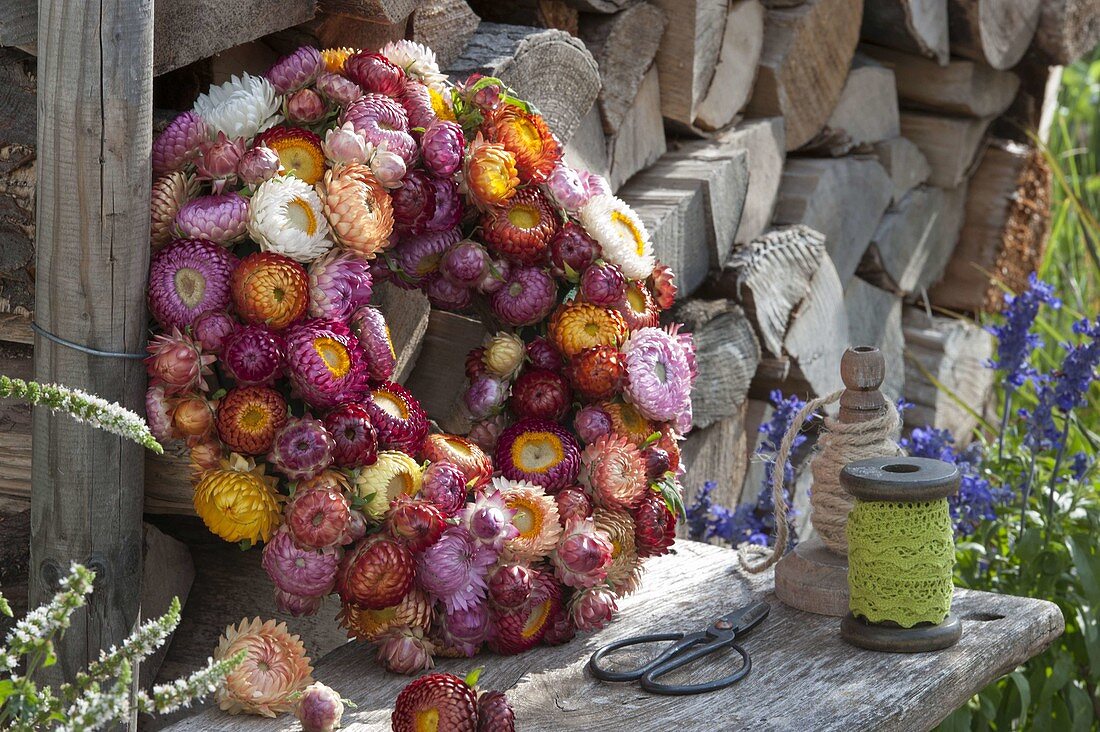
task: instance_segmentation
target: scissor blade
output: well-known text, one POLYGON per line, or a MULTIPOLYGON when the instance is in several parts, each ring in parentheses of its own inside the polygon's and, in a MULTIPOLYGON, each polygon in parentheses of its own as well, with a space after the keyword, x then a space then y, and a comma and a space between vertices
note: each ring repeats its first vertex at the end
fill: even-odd
POLYGON ((746 633, 765 619, 770 611, 770 605, 762 601, 758 601, 731 614, 730 620, 733 625, 735 635, 740 635, 746 633))

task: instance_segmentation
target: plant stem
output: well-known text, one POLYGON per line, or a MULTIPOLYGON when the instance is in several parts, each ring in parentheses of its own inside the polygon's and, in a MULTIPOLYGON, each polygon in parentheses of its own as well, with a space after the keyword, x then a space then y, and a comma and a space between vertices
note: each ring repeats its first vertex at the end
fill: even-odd
POLYGON ((1029 473, 1022 490, 1022 497, 1020 521, 1019 536, 1016 543, 1018 543, 1024 532, 1026 523, 1026 513, 1028 508, 1031 488, 1035 473, 1037 460, 1033 449, 1032 451, 1029 473))
POLYGON ((1070 423, 1070 414, 1066 414, 1059 444, 1059 446, 1051 473, 1047 503, 1047 517, 1045 534, 1048 541, 1050 537, 1050 527, 1053 520, 1054 507, 1055 503, 1055 490, 1059 477, 1058 475, 1065 452, 1065 445, 1068 435, 1070 423))
POLYGON ((1004 399, 1004 404, 998 439, 998 461, 1003 461, 1003 451, 1011 403, 1014 389, 1006 387, 1004 399))

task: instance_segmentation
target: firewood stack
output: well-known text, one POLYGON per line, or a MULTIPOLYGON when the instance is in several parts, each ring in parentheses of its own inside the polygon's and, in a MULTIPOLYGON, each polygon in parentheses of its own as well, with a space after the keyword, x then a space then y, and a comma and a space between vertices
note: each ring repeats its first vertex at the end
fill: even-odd
MULTIPOLYGON (((968 318, 1000 309, 1002 285, 1018 289, 1041 256, 1049 227, 1050 173, 1026 132, 1037 130, 1050 70, 1084 55, 1100 40, 1100 7, 1089 0, 324 0, 225 0, 208 23, 184 23, 211 7, 201 0, 179 0, 156 8, 156 104, 168 112, 188 107, 201 88, 241 70, 258 72, 296 45, 377 47, 401 36, 427 43, 453 75, 496 74, 544 113, 565 145, 567 162, 607 175, 612 188, 644 218, 661 260, 676 268, 681 298, 674 315, 695 331, 700 372, 695 430, 685 443, 690 494, 710 479, 719 484, 714 498, 730 505, 756 497, 761 471, 750 462, 773 388, 811 398, 838 389, 840 355, 849 344, 876 344, 887 358, 886 394, 915 402, 909 421, 951 428, 964 441, 989 397, 991 381, 980 363, 992 349, 989 337, 968 318)), ((0 341, 32 343, 35 155, 35 18, 27 3, 0 0, 0 61, 5 103, 0 106, 0 229, 0 341)), ((442 428, 461 431, 465 423, 455 404, 464 377, 455 366, 486 332, 475 318, 430 310, 419 293, 389 291, 382 294, 409 384, 442 428)), ((0 495, 26 497, 29 487, 29 437, 20 418, 0 435, 0 495)), ((178 457, 149 461, 148 511, 188 512, 190 489, 178 457)))

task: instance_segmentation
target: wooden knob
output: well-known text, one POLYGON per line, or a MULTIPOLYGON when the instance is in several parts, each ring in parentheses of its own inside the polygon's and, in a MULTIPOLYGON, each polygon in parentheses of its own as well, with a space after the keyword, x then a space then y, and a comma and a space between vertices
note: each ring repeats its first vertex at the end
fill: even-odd
POLYGON ((879 348, 871 346, 849 347, 842 356, 841 367, 841 378, 846 388, 840 399, 840 420, 847 423, 867 421, 880 415, 886 410, 887 404, 880 388, 885 378, 885 360, 879 348))

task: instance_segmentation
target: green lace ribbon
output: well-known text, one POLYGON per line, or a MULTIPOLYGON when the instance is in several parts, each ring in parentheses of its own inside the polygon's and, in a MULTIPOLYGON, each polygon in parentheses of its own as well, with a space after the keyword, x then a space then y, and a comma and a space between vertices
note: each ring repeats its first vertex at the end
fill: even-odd
POLYGON ((849 515, 847 529, 848 542, 850 609, 853 614, 874 622, 891 621, 907 629, 923 622, 937 624, 943 621, 951 607, 955 553, 952 529, 947 500, 908 503, 869 501, 858 501, 849 515))

